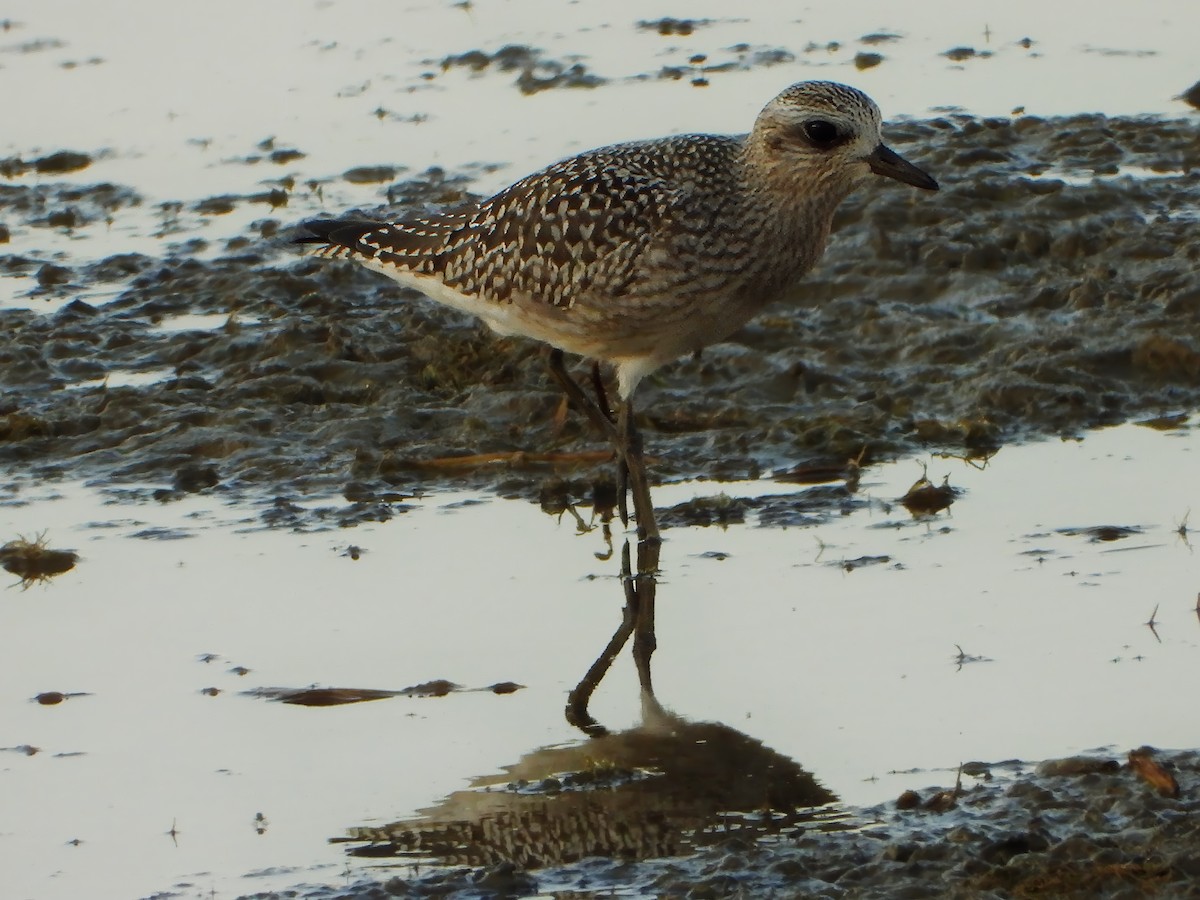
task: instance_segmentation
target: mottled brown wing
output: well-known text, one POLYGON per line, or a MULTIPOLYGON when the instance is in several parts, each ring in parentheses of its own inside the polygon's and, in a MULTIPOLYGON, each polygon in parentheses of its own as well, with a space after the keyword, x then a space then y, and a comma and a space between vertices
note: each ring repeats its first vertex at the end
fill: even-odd
POLYGON ((627 166, 602 164, 589 157, 576 158, 524 179, 482 203, 466 224, 454 233, 437 261, 446 284, 496 302, 510 301, 516 294, 567 308, 588 295, 616 297, 628 291, 639 271, 638 260, 660 236, 672 205, 671 193, 661 180, 627 166))
POLYGON ((524 179, 470 209, 449 214, 422 216, 403 221, 386 223, 363 220, 314 220, 305 223, 295 242, 320 245, 313 255, 376 261, 396 270, 441 277, 449 287, 494 303, 510 302, 517 295, 567 307, 585 295, 619 296, 627 290, 639 269, 637 262, 668 220, 673 200, 663 180, 610 153, 598 152, 562 162, 524 179))

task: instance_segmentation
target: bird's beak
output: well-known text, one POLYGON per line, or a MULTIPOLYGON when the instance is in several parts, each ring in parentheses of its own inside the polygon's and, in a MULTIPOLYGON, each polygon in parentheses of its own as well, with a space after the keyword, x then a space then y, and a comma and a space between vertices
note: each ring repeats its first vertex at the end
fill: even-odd
POLYGON ((878 175, 885 176, 924 190, 935 191, 940 190, 937 182, 927 174, 881 143, 875 149, 866 159, 872 172, 878 175))

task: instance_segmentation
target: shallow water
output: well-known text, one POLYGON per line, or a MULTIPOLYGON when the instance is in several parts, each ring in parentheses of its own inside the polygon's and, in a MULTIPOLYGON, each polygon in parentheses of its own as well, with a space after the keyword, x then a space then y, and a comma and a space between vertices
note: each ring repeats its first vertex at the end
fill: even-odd
MULTIPOLYGON (((76 569, 45 584, 10 588, 0 610, 0 653, 9 674, 0 747, 40 747, 34 756, 13 748, 2 755, 0 833, 7 858, 20 859, 13 896, 70 897, 100 879, 108 896, 134 896, 180 883, 224 896, 314 879, 334 882, 347 861, 328 841, 352 827, 400 819, 533 750, 583 739, 562 717, 566 697, 619 623, 623 600, 617 560, 597 560, 606 547, 599 529, 584 533, 524 502, 440 492, 409 502, 410 510, 385 523, 307 533, 264 529, 256 517, 211 495, 162 504, 123 501, 109 489, 22 485, 3 507, 3 533, 37 533, 82 555, 76 569), (405 688, 440 677, 472 689, 509 681, 525 686, 511 695, 479 691, 319 708, 280 704, 245 693, 275 687, 405 688), (49 707, 31 701, 47 691, 84 694, 49 707)), ((1187 681, 1200 660, 1195 591, 1200 570, 1184 519, 1200 502, 1193 476, 1200 435, 1194 425, 1163 432, 1133 425, 1001 451, 983 469, 944 459, 928 459, 929 475, 963 491, 947 512, 917 520, 895 502, 922 472, 915 459, 866 470, 859 493, 868 505, 812 528, 682 527, 669 529, 662 551, 653 670, 658 699, 685 720, 722 722, 803 765, 846 804, 874 803, 945 778, 964 760, 1040 759, 1101 746, 1195 746, 1200 735, 1163 686, 1187 681), (1088 536, 1098 526, 1129 528, 1129 536, 1107 541, 1088 536)), ((612 730, 635 726, 641 715, 635 668, 622 656, 594 697, 590 713, 612 730)), ((655 493, 661 507, 702 495, 757 496, 795 490, 794 485, 672 484, 655 493)))

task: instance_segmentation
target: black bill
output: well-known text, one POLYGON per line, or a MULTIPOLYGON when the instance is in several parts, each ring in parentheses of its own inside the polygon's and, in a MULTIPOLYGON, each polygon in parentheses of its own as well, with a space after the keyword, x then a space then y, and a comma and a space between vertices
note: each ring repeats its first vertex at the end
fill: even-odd
POLYGON ((867 158, 871 170, 876 174, 894 179, 923 190, 936 191, 940 188, 934 179, 883 144, 879 144, 867 158))

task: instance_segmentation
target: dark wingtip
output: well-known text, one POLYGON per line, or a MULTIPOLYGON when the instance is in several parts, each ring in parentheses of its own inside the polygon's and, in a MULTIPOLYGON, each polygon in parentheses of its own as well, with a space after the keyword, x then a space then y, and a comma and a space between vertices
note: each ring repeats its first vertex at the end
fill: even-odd
POLYGON ((374 230, 384 223, 375 221, 344 219, 313 219, 304 221, 297 226, 291 238, 292 244, 313 244, 355 246, 362 236, 374 230))
POLYGON ((329 243, 331 235, 340 223, 340 220, 330 219, 315 219, 305 221, 297 225, 291 237, 291 243, 296 244, 329 243))

